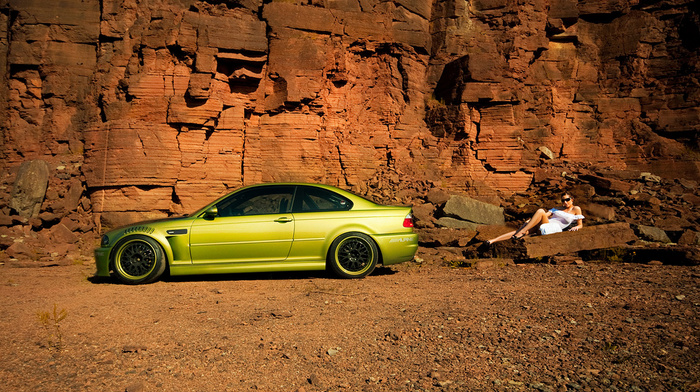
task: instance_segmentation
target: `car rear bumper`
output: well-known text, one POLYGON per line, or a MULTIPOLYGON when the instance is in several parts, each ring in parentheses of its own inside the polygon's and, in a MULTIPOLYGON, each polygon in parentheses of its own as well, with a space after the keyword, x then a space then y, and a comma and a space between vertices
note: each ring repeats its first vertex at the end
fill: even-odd
POLYGON ((418 249, 418 235, 414 233, 409 233, 405 234, 394 234, 375 237, 376 240, 381 252, 383 265, 390 265, 408 261, 413 259, 418 249))

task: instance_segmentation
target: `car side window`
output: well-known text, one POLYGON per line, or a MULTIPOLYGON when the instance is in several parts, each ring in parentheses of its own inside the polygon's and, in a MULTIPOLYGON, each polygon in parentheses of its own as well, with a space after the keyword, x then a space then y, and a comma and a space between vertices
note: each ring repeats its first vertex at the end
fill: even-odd
POLYGON ((260 215, 271 214, 277 214, 289 212, 289 208, 295 187, 283 186, 281 187, 267 187, 257 188, 235 193, 217 204, 218 216, 222 217, 260 215))
POLYGON ((350 200, 334 192, 325 189, 312 187, 301 187, 297 197, 301 199, 299 202, 295 203, 295 212, 309 212, 332 211, 345 211, 351 209, 353 205, 350 200))

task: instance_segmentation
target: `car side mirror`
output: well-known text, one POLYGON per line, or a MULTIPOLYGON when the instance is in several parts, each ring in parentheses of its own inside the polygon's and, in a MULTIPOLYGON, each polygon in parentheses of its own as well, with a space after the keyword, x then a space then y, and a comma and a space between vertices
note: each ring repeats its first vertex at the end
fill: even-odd
POLYGON ((218 215, 218 210, 217 206, 212 206, 205 211, 203 217, 205 219, 213 219, 217 217, 218 215))

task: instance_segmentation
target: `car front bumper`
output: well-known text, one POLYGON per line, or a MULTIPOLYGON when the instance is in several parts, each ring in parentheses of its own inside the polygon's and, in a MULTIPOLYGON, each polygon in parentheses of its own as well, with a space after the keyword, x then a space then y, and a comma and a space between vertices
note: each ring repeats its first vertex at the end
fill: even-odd
POLYGON ((107 277, 111 276, 110 275, 109 258, 110 248, 97 248, 94 252, 95 256, 96 268, 96 276, 107 277))

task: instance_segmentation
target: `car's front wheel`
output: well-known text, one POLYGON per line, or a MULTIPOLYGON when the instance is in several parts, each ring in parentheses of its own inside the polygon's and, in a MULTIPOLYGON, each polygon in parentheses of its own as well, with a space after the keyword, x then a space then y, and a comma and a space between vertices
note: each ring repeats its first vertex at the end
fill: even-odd
POLYGON ((141 284, 153 282, 161 276, 165 270, 166 264, 164 253, 160 244, 150 237, 139 235, 135 235, 123 239, 115 245, 112 258, 112 265, 115 277, 122 283, 131 284, 141 284))
POLYGON ((369 275, 375 268, 379 258, 379 250, 372 238, 362 233, 351 232, 343 234, 334 240, 329 250, 328 259, 328 264, 335 274, 343 278, 360 278, 369 275))

